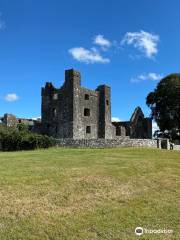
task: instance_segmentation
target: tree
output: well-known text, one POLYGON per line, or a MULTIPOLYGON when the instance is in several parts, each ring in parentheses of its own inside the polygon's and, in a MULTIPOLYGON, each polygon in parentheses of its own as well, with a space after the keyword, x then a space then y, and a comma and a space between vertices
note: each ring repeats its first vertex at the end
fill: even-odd
POLYGON ((17 125, 17 129, 21 132, 28 132, 28 125, 23 123, 18 123, 17 125))
POLYGON ((146 99, 146 104, 150 107, 152 119, 154 119, 157 123, 161 131, 165 132, 166 131, 167 131, 174 134, 174 132, 179 133, 180 129, 180 74, 171 74, 161 80, 158 84, 154 91, 149 93, 146 99))

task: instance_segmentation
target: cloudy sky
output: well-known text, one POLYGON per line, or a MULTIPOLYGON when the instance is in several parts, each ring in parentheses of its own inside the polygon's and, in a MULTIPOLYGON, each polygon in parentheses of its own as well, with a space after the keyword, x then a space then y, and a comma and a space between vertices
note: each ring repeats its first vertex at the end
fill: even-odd
POLYGON ((112 115, 115 119, 128 120, 136 106, 140 105, 147 116, 149 111, 145 103, 145 99, 148 93, 153 90, 160 79, 168 74, 180 71, 180 30, 179 26, 180 20, 180 0, 157 0, 95 0, 88 1, 80 0, 20 0, 16 1, 8 0, 0 0, 0 116, 6 112, 15 114, 20 117, 33 117, 40 116, 41 88, 46 81, 52 81, 57 88, 63 83, 65 69, 74 68, 82 72, 82 86, 94 89, 99 85, 104 83, 112 87, 112 115))

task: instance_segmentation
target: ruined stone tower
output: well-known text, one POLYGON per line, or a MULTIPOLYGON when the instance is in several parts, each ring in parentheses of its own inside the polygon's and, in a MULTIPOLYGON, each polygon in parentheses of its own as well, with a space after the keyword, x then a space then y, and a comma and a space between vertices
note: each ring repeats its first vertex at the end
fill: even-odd
POLYGON ((96 89, 99 93, 99 127, 98 131, 99 138, 104 138, 108 139, 109 138, 113 138, 113 132, 111 120, 111 95, 110 91, 111 91, 110 87, 109 87, 105 85, 101 85, 96 89))
POLYGON ((44 133, 59 138, 87 139, 108 138, 113 138, 113 131, 114 127, 111 122, 111 108, 110 87, 104 85, 100 86, 95 90, 91 90, 81 87, 81 76, 79 72, 72 69, 65 71, 65 81, 63 85, 60 89, 55 88, 51 83, 46 83, 45 87, 42 90, 42 126, 44 133))

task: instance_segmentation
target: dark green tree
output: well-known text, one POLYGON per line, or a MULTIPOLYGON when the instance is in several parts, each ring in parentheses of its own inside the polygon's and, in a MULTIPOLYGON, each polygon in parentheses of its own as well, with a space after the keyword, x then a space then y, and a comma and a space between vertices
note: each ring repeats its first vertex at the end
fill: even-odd
POLYGON ((157 123, 161 131, 175 132, 176 132, 177 134, 180 129, 180 74, 171 74, 161 80, 157 85, 157 86, 154 91, 149 93, 146 99, 146 104, 150 107, 151 111, 151 115, 152 117, 157 123))

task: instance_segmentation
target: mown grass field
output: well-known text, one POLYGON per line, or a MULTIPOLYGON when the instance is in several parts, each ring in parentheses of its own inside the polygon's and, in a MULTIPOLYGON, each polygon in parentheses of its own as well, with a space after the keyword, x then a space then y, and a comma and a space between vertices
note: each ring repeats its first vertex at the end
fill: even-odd
POLYGON ((180 152, 152 149, 135 149, 131 148, 111 149, 81 149, 53 148, 48 150, 29 151, 23 152, 0 153, 0 240, 8 240, 87 240, 148 239, 180 239, 180 152), (149 229, 172 229, 174 234, 148 234, 138 237, 133 233, 136 226, 140 226, 149 229))

